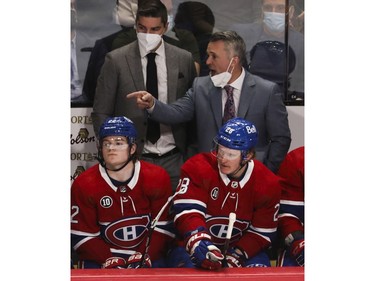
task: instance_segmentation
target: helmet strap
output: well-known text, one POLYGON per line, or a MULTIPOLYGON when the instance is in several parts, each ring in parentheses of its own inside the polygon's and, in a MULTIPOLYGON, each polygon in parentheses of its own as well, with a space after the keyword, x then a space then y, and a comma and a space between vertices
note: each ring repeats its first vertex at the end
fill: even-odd
POLYGON ((228 177, 233 178, 235 178, 235 176, 246 164, 247 166, 248 161, 244 160, 243 162, 242 160, 238 168, 233 172, 229 174, 228 173, 228 177))

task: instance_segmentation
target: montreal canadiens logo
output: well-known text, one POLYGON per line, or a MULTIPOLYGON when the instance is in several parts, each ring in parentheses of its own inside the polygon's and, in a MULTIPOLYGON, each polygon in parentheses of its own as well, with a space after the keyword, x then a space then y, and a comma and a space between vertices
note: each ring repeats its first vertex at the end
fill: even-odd
POLYGON ((103 208, 107 208, 111 207, 113 203, 113 199, 109 196, 105 196, 100 199, 100 204, 103 208))
MULTIPOLYGON (((212 217, 206 220, 207 229, 208 228, 213 240, 215 244, 222 245, 224 245, 227 232, 228 228, 228 217, 212 217)), ((239 240, 243 233, 248 228, 249 224, 248 222, 239 220, 237 219, 234 224, 232 232, 231 241, 235 241, 239 240)))
POLYGON ((104 232, 105 237, 113 244, 123 248, 133 248, 138 246, 143 240, 148 231, 148 226, 150 222, 150 218, 147 214, 143 216, 139 216, 122 219, 115 222, 107 226, 104 232))
POLYGON ((219 189, 220 188, 216 187, 212 189, 211 193, 211 197, 213 200, 217 200, 218 198, 219 193, 219 189))

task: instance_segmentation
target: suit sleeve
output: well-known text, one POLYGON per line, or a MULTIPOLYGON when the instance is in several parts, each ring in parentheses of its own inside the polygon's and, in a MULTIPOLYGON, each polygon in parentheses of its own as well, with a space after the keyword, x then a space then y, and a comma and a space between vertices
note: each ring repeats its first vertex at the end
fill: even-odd
POLYGON ((266 114, 266 121, 267 131, 269 135, 270 145, 268 153, 264 163, 270 170, 276 173, 281 163, 284 159, 289 149, 291 141, 291 134, 289 126, 288 117, 288 113, 286 107, 283 102, 282 98, 282 94, 279 87, 275 84, 273 88, 272 93, 269 98, 269 101, 266 114))
POLYGON ((104 62, 105 55, 108 51, 107 47, 102 40, 97 40, 91 53, 88 63, 85 77, 84 81, 83 90, 88 97, 89 97, 90 101, 93 101, 95 96, 95 91, 99 74, 100 74, 100 70, 104 62))
POLYGON ((181 123, 191 121, 194 117, 195 108, 194 99, 194 87, 195 81, 193 82, 193 88, 189 89, 187 93, 172 104, 165 104, 159 101, 156 101, 155 106, 153 111, 150 115, 150 118, 161 123, 169 125, 173 125, 181 123))
POLYGON ((109 54, 106 55, 105 61, 101 69, 100 74, 98 78, 94 101, 93 106, 92 118, 95 134, 98 135, 100 126, 106 118, 113 115, 115 103, 118 84, 118 71, 116 65, 116 59, 109 54))

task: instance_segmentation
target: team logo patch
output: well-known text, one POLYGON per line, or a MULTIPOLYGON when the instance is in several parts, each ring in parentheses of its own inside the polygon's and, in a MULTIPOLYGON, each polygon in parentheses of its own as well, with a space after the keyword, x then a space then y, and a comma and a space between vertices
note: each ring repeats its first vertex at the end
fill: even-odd
POLYGON ((111 207, 113 203, 113 199, 109 196, 105 196, 100 199, 100 204, 103 208, 107 208, 111 207))
POLYGON ((220 188, 216 187, 212 189, 211 193, 211 197, 213 200, 217 200, 219 193, 219 189, 220 188))
MULTIPOLYGON (((228 224, 229 218, 227 217, 212 217, 208 219, 207 218, 206 224, 209 231, 212 236, 212 239, 214 243, 220 245, 224 245, 227 232, 228 228, 228 224)), ((245 221, 236 220, 233 227, 231 239, 232 242, 235 241, 239 240, 243 233, 248 227, 249 223, 245 221)))
POLYGON ((133 248, 138 246, 143 240, 145 236, 148 232, 148 226, 150 222, 150 217, 146 215, 142 216, 139 216, 122 219, 108 225, 104 231, 105 237, 113 244, 123 248, 133 248))

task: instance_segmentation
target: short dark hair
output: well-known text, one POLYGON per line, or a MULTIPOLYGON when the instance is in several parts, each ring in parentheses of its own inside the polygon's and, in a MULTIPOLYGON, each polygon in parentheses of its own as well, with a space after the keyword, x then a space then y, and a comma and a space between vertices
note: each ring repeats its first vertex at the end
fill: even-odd
POLYGON ((246 60, 245 54, 246 50, 246 46, 244 41, 242 37, 238 35, 235 31, 221 31, 219 32, 213 33, 209 41, 210 42, 223 41, 228 55, 238 56, 241 63, 242 65, 246 60))
POLYGON ((138 22, 140 16, 141 17, 148 17, 161 18, 162 24, 166 25, 168 21, 168 17, 167 10, 164 4, 159 0, 143 0, 138 2, 138 8, 136 16, 136 22, 138 22))

